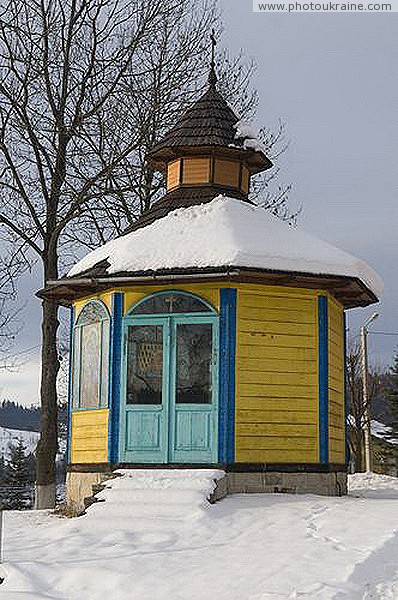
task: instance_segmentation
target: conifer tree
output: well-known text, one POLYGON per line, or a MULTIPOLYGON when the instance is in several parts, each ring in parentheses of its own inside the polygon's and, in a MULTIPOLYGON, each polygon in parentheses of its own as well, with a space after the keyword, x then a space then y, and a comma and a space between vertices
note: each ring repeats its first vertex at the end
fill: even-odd
POLYGON ((21 438, 19 438, 16 444, 10 445, 10 453, 9 457, 6 461, 3 501, 3 508, 17 510, 23 510, 31 507, 31 484, 30 461, 30 455, 21 438))
POLYGON ((394 439, 398 439, 398 349, 396 349, 393 361, 393 365, 390 370, 390 383, 388 391, 388 395, 389 409, 392 420, 390 424, 391 430, 390 437, 394 439))

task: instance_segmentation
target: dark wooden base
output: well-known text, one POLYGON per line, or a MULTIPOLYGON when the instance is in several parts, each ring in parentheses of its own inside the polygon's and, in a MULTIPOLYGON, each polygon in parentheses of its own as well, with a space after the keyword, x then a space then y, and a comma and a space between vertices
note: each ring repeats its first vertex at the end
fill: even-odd
POLYGON ((269 472, 292 473, 318 473, 347 472, 347 466, 343 464, 339 464, 329 463, 325 464, 315 463, 257 463, 207 464, 169 464, 152 464, 122 464, 100 463, 102 464, 69 464, 66 469, 70 472, 90 472, 95 473, 108 472, 117 469, 217 469, 221 469, 227 472, 234 473, 264 473, 269 472))

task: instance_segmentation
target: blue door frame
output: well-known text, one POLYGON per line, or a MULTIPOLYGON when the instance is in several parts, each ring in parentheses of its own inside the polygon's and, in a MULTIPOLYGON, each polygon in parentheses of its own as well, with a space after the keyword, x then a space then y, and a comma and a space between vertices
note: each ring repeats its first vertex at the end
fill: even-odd
POLYGON ((148 463, 193 463, 210 464, 218 462, 218 350, 219 344, 218 315, 198 313, 186 314, 177 313, 172 315, 140 315, 126 316, 123 323, 123 361, 122 365, 120 427, 119 462, 143 464, 148 463), (177 360, 176 342, 178 325, 212 324, 212 404, 176 404, 176 382, 177 360), (128 356, 127 349, 129 328, 136 326, 161 326, 163 333, 163 357, 162 404, 152 405, 126 404, 127 387, 127 364, 128 356))

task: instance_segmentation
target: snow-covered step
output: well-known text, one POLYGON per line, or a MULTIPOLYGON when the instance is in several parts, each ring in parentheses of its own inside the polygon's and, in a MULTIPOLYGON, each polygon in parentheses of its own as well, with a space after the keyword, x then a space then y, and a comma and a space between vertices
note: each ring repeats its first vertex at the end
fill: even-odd
POLYGON ((90 507, 89 511, 104 519, 105 524, 108 517, 124 526, 129 522, 134 523, 142 519, 149 520, 163 519, 178 520, 189 519, 196 515, 208 505, 208 499, 215 490, 216 482, 225 475, 224 471, 205 469, 173 469, 133 470, 120 470, 116 472, 118 476, 106 482, 106 487, 96 495, 97 502, 90 507))

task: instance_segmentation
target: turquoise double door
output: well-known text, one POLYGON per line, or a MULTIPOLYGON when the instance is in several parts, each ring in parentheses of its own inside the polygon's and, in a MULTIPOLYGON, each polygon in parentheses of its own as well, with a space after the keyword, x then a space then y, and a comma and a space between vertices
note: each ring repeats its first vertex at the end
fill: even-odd
POLYGON ((152 463, 198 463, 209 464, 217 462, 218 396, 218 316, 198 314, 189 315, 178 314, 170 316, 152 316, 142 315, 126 318, 124 329, 124 365, 122 381, 120 455, 120 462, 141 464, 152 463))

